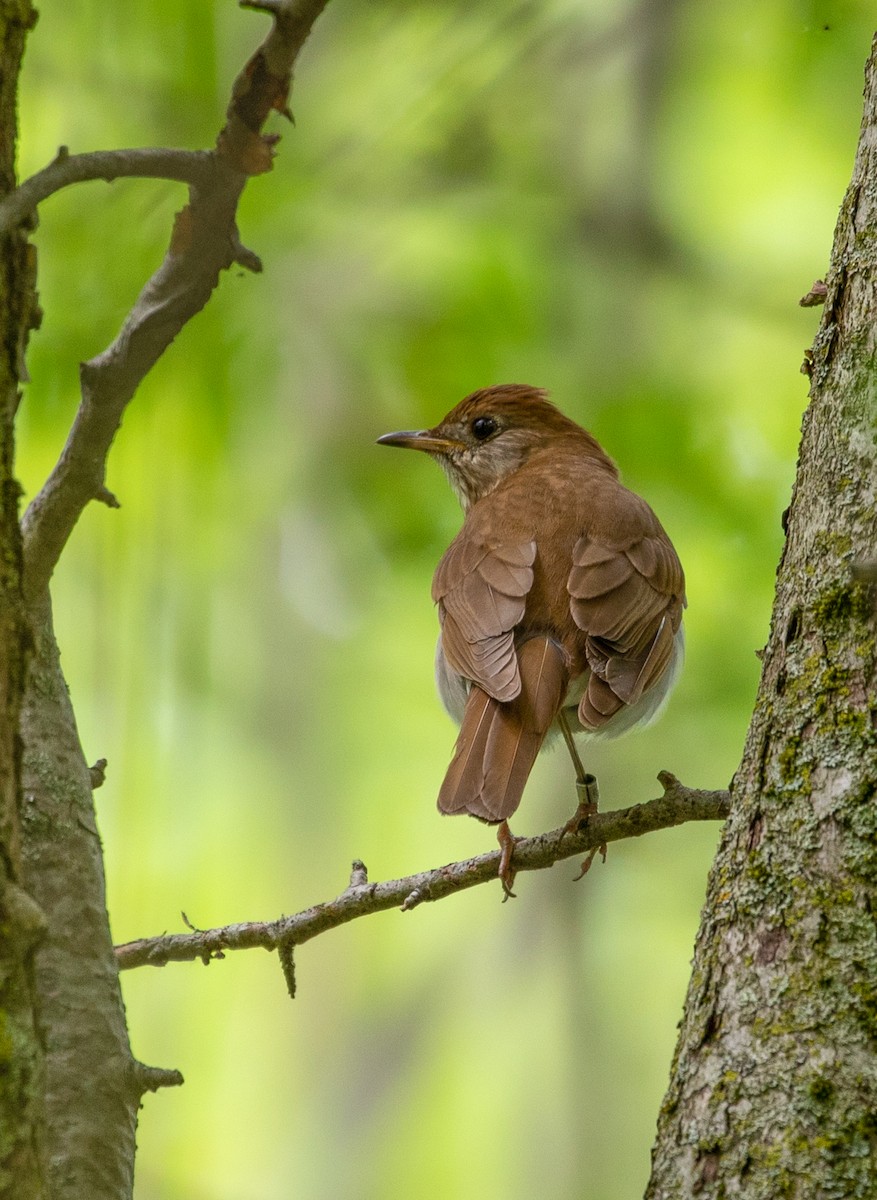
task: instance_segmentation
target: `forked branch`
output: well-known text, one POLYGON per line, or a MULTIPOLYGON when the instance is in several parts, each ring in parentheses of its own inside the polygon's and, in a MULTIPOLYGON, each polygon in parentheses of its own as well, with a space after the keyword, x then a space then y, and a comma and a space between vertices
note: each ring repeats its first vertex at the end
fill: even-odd
MULTIPOLYGON (((426 901, 432 901, 496 879, 500 852, 493 852, 392 881, 369 883, 363 863, 354 862, 350 885, 336 898, 274 921, 241 923, 218 928, 140 939, 116 947, 117 962, 122 970, 145 965, 163 966, 172 961, 208 961, 223 957, 226 951, 259 948, 281 951, 288 988, 293 993, 292 949, 328 930, 374 913, 397 907, 407 911, 426 901)), ((625 809, 598 814, 586 819, 577 831, 569 832, 564 827, 516 842, 513 865, 518 872, 544 869, 559 861, 595 851, 602 845, 696 820, 723 820, 731 810, 729 792, 687 789, 672 775, 664 771, 658 777, 664 789, 663 797, 625 809)))
POLYGON ((112 345, 80 368, 81 401, 66 444, 54 469, 25 514, 23 521, 25 594, 31 602, 44 590, 80 514, 90 500, 105 496, 104 479, 107 455, 125 409, 144 377, 188 321, 206 304, 223 271, 236 262, 253 271, 262 267, 257 256, 240 244, 235 221, 239 199, 249 177, 270 170, 278 136, 261 132, 272 110, 289 116, 288 100, 296 58, 327 0, 280 0, 244 5, 264 9, 273 15, 272 30, 235 80, 224 126, 212 151, 132 151, 72 157, 61 153, 54 163, 9 196, 0 212, 0 220, 23 219, 40 199, 77 178, 104 178, 142 174, 184 179, 190 186, 189 203, 177 216, 165 260, 145 286, 112 345))

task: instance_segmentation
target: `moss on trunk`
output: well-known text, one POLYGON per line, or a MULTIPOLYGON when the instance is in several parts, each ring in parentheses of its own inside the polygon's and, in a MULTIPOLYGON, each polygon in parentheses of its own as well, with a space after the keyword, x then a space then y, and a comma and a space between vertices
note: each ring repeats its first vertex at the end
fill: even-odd
POLYGON ((874 589, 853 581, 852 564, 874 557, 877 523, 877 404, 875 400, 877 301, 877 38, 868 64, 864 120, 852 183, 842 206, 832 256, 824 315, 812 351, 812 384, 761 684, 741 766, 732 786, 733 807, 711 877, 669 1090, 660 1115, 648 1199, 744 1197, 760 1200, 873 1197, 877 1188, 877 709, 874 589))

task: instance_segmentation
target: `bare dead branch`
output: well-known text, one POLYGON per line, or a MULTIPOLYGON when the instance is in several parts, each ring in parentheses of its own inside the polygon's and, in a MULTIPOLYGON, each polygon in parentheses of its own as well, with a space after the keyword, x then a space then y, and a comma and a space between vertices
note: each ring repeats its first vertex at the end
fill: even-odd
MULTIPOLYGON (((275 18, 270 32, 234 82, 224 125, 213 151, 193 155, 189 152, 161 151, 163 167, 183 175, 190 184, 189 204, 177 215, 167 255, 139 296, 115 340, 103 352, 80 367, 81 401, 66 443, 51 474, 27 510, 22 523, 24 550, 24 591, 29 602, 44 590, 81 512, 90 500, 106 497, 104 478, 108 452, 125 410, 144 377, 190 319, 206 304, 223 271, 236 262, 253 271, 262 267, 257 255, 241 245, 235 222, 238 200, 250 176, 270 170, 278 138, 260 132, 272 110, 289 116, 288 99, 296 57, 328 0, 288 0, 266 6, 275 18)), ((62 154, 47 170, 55 183, 69 171, 84 170, 83 157, 62 154)), ((105 159, 102 166, 119 170, 124 161, 105 159)), ((25 198, 25 211, 44 182, 25 198)), ((160 160, 152 158, 149 174, 160 160)))
POLYGON ((8 232, 28 217, 42 201, 71 184, 99 180, 110 182, 123 177, 158 178, 201 186, 207 185, 215 169, 214 157, 212 152, 162 148, 144 148, 97 151, 73 155, 62 145, 52 163, 25 181, 0 202, 0 234, 8 232))
MULTIPOLYGON (((255 948, 283 951, 285 976, 292 994, 295 979, 291 969, 293 947, 352 920, 392 908, 408 911, 424 901, 435 901, 474 886, 496 880, 500 851, 496 851, 392 881, 369 883, 364 865, 355 861, 349 886, 336 898, 271 922, 247 922, 213 929, 145 938, 118 946, 115 953, 121 970, 142 966, 165 966, 168 962, 200 960, 206 964, 228 951, 255 948)), ((686 788, 672 775, 664 771, 658 777, 664 789, 663 796, 647 803, 588 817, 578 831, 570 834, 565 827, 518 841, 513 855, 516 872, 545 869, 557 862, 598 849, 601 845, 696 820, 723 820, 730 811, 730 797, 727 791, 706 791, 686 788)))
POLYGON ((119 500, 107 487, 101 485, 94 497, 95 500, 111 508, 117 509, 121 507, 119 500))
POLYGON ((296 998, 297 986, 294 953, 294 944, 288 941, 281 941, 278 946, 278 956, 289 996, 292 1000, 296 998))
POLYGON ((134 1083, 138 1096, 142 1097, 147 1092, 155 1092, 162 1088, 182 1086, 184 1082, 183 1076, 179 1070, 154 1067, 135 1061, 132 1067, 134 1083))
POLYGON ((106 770, 108 763, 106 758, 99 758, 89 769, 89 775, 91 787, 93 791, 102 787, 106 779, 106 770))

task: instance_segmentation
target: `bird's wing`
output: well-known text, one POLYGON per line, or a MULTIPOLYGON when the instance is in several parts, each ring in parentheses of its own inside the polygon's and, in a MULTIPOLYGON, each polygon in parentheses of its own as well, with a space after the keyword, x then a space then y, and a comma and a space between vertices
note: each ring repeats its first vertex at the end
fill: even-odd
MULTIPOLYGON (((598 729, 623 707, 635 704, 656 683, 670 663, 685 601, 683 572, 674 548, 646 505, 635 498, 642 507, 643 520, 630 519, 607 535, 584 534, 575 545, 568 585, 572 618, 587 636, 586 653, 592 674, 579 706, 579 719, 586 728, 598 729)), ((636 516, 635 508, 628 516, 636 516)))
POLYGON ((536 554, 536 541, 512 541, 498 545, 485 543, 464 527, 441 560, 434 576, 432 594, 438 606, 443 651, 450 668, 482 688, 488 696, 502 702, 514 699, 521 690, 520 673, 514 645, 514 630, 523 617, 527 595, 533 583, 533 565, 536 554))

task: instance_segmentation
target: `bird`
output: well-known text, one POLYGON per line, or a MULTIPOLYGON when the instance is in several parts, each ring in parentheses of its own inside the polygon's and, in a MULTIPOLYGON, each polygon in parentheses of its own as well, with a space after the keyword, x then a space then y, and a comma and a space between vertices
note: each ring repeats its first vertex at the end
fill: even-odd
POLYGON ((561 412, 541 387, 504 383, 466 395, 434 428, 390 433, 378 438, 378 444, 424 451, 442 467, 464 511, 463 525, 438 564, 431 587, 440 627, 435 664, 436 685, 446 710, 460 727, 451 761, 438 794, 438 809, 445 814, 467 814, 496 827, 501 853, 499 871, 505 899, 512 897, 514 839, 509 826, 540 748, 561 733, 575 765, 579 802, 571 829, 596 808, 596 778, 583 770, 574 737, 611 738, 653 721, 663 709, 681 667, 684 652, 683 611, 686 605, 684 572, 672 542, 647 502, 621 483, 617 467, 592 434, 561 412))

